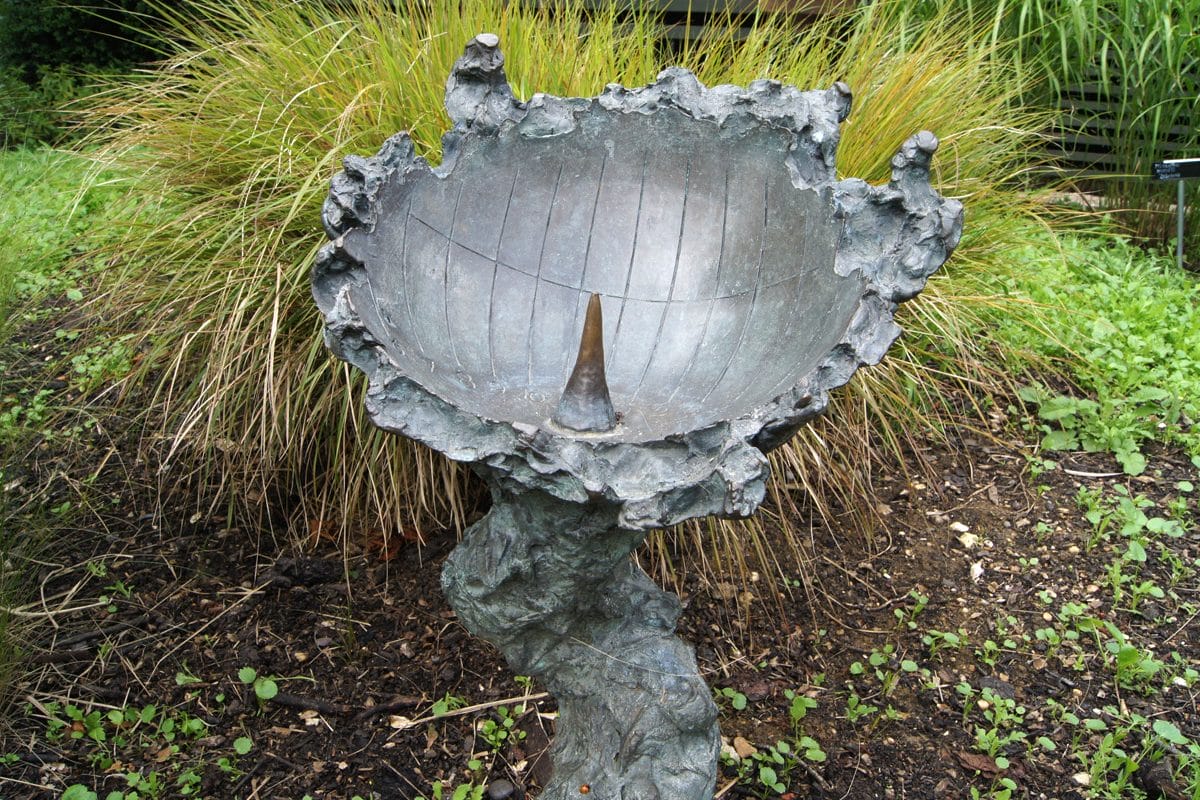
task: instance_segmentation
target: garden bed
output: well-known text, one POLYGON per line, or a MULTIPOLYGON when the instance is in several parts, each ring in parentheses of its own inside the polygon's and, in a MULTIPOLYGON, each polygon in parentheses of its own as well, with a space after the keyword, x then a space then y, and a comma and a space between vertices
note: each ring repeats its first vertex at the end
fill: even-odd
MULTIPOLYGON (((688 574, 682 580, 686 608, 680 624, 722 706, 721 727, 730 747, 718 785, 723 797, 956 798, 971 796, 1051 798, 1193 796, 1200 784, 1196 571, 1200 564, 1194 465, 1176 451, 1151 450, 1146 474, 1130 479, 1110 456, 1079 454, 1048 463, 1019 444, 958 431, 949 446, 920 453, 935 479, 890 476, 878 487, 884 524, 872 543, 836 535, 814 520, 796 520, 796 528, 812 530, 809 569, 785 598, 773 597, 763 576, 746 584, 688 574)), ((454 534, 339 554, 327 541, 308 553, 290 552, 262 530, 227 526, 220 513, 198 514, 193 497, 159 498, 130 433, 107 431, 87 442, 96 446, 86 525, 64 524, 35 569, 38 601, 21 609, 28 626, 27 672, 17 680, 0 753, 0 793, 11 798, 161 797, 260 798, 434 797, 474 797, 499 779, 533 789, 544 780, 555 705, 536 684, 509 672, 494 649, 466 634, 442 599, 437 576, 454 534)), ((5 490, 11 503, 55 474, 54 446, 43 446, 5 490)), ((994 433, 1011 437, 1012 423, 994 414, 994 433)))

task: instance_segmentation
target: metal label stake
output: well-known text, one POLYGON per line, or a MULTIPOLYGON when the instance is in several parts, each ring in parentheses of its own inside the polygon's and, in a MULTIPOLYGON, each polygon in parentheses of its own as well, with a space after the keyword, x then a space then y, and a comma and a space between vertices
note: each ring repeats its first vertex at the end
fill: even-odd
POLYGON ((1200 157, 1189 159, 1172 159, 1153 163, 1153 169, 1154 177, 1162 181, 1173 180, 1177 182, 1177 244, 1176 248, 1177 262, 1180 269, 1184 267, 1183 252, 1185 217, 1185 189, 1184 180, 1191 178, 1200 178, 1200 157))

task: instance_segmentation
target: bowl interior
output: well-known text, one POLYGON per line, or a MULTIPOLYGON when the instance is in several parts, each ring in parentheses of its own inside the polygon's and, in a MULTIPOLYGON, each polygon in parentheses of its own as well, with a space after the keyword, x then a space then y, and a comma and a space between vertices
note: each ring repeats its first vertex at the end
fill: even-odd
POLYGON ((589 294, 601 294, 608 384, 621 424, 605 438, 643 441, 746 415, 797 383, 841 340, 864 287, 862 278, 837 276, 832 268, 841 226, 834 220, 829 194, 794 187, 786 162, 791 137, 785 131, 761 125, 734 131, 666 107, 649 114, 590 111, 570 133, 548 137, 508 130, 496 137, 468 136, 451 168, 411 174, 382 188, 376 228, 347 233, 346 248, 364 263, 368 279, 351 288, 351 302, 401 370, 437 396, 485 418, 547 426, 574 363, 589 294))

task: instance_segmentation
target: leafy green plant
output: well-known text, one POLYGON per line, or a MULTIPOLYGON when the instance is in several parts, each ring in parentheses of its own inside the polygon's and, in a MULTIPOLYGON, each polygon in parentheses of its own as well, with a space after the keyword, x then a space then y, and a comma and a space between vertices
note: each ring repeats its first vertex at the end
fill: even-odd
POLYGON ((809 711, 818 707, 817 700, 799 692, 787 688, 783 694, 789 702, 789 719, 794 731, 798 731, 801 723, 809 711))
MULTIPOLYGON (((0 199, 0 219, 15 221, 0 228, 0 313, 0 334, 7 334, 26 312, 27 301, 46 295, 60 295, 74 304, 83 298, 80 289, 85 264, 68 264, 74 243, 95 223, 99 229, 107 228, 100 221, 109 205, 119 205, 118 195, 98 174, 88 175, 91 161, 86 158, 48 149, 0 151, 0 182, 7 190, 0 199), (29 197, 36 197, 38 202, 30 203, 29 197)), ((0 77, 0 98, 4 92, 0 77)), ((113 234, 106 230, 99 238, 113 234)))
POLYGON ((779 741, 773 746, 754 753, 752 757, 756 767, 755 775, 757 782, 767 793, 782 794, 787 790, 790 773, 795 761, 790 745, 783 741, 779 741))
POLYGON ((1111 637, 1104 646, 1114 669, 1117 682, 1123 687, 1149 694, 1154 688, 1154 680, 1160 673, 1164 665, 1149 652, 1131 643, 1123 632, 1111 622, 1106 620, 1103 625, 1111 637))
POLYGON ((966 638, 963 632, 929 630, 922 637, 922 643, 929 647, 929 658, 937 658, 942 649, 957 649, 963 646, 966 638))
POLYGON ((1146 469, 1146 460, 1140 450, 1141 442, 1153 439, 1156 433, 1154 420, 1164 416, 1172 425, 1179 421, 1178 407, 1163 404, 1172 397, 1164 390, 1153 387, 1143 387, 1127 398, 1093 400, 1065 395, 1051 395, 1043 386, 1029 386, 1019 392, 1020 399, 1037 407, 1039 420, 1056 425, 1043 425, 1041 445, 1044 449, 1064 451, 1112 452, 1127 474, 1139 475, 1146 469))
POLYGON ((1007 754, 1014 745, 1023 745, 1029 736, 1022 728, 1026 711, 1025 707, 1018 704, 1014 699, 1000 696, 986 686, 978 693, 968 684, 959 684, 958 691, 963 698, 965 711, 970 711, 973 705, 980 709, 986 725, 975 724, 974 729, 974 745, 977 750, 993 759, 998 769, 1006 769, 1011 765, 1007 754), (978 698, 977 702, 970 702, 978 698))
POLYGON ((747 707, 748 701, 747 697, 741 692, 731 687, 723 687, 714 690, 714 695, 716 700, 723 705, 727 705, 735 711, 739 711, 743 710, 747 707))
MULTIPOLYGON (((441 781, 437 781, 432 784, 431 794, 432 800, 483 800, 486 786, 482 784, 476 784, 471 782, 460 784, 454 787, 450 795, 446 796, 446 784, 441 781)), ((426 800, 425 796, 418 796, 417 800, 426 800)))
POLYGON ((930 598, 916 589, 912 589, 908 594, 909 603, 906 607, 894 609, 894 613, 900 625, 913 631, 917 628, 916 618, 922 613, 928 604, 930 598))
POLYGON ((450 712, 466 706, 467 702, 464 698, 447 693, 442 698, 434 702, 430 710, 431 716, 442 716, 450 712))
MULTIPOLYGON (((1015 4, 1040 24, 1028 29, 1024 50, 1039 68, 1054 99, 1067 109, 1062 125, 1069 130, 1096 127, 1108 139, 1115 162, 1108 168, 1116 185, 1104 187, 1124 202, 1123 220, 1141 235, 1156 236, 1165 241, 1174 228, 1166 207, 1174 201, 1174 186, 1163 186, 1144 180, 1152 162, 1196 151, 1200 138, 1193 123, 1200 108, 1200 9, 1193 4, 1159 0, 1026 0, 1015 4), (1100 103, 1079 95, 1078 88, 1088 86, 1100 103)), ((1198 215, 1193 201, 1191 216, 1193 236, 1198 215)))
POLYGON ((1128 474, 1139 474, 1147 468, 1142 446, 1152 440, 1180 445, 1193 455, 1200 453, 1200 434, 1189 421, 1200 418, 1200 341, 1190 333, 1200 326, 1200 312, 1194 302, 1196 279, 1178 271, 1166 257, 1145 253, 1121 238, 1111 237, 1063 237, 1061 256, 1025 247, 1018 257, 1030 258, 1044 270, 1039 282, 1026 287, 1034 301, 1069 311, 1047 320, 1048 331, 1031 339, 1027 327, 999 325, 999 336, 1015 347, 1025 347, 1048 358, 1059 359, 1081 393, 1057 394, 1036 383, 1021 390, 1021 397, 1038 411, 1043 450, 1111 451, 1128 474))
POLYGON ((238 670, 237 677, 242 683, 252 687, 256 697, 260 701, 269 701, 278 694, 278 685, 275 678, 259 675, 255 669, 250 667, 243 667, 238 670))
MULTIPOLYGON (((124 789, 113 790, 104 795, 105 800, 145 800, 167 796, 192 797, 199 790, 201 779, 195 766, 184 766, 180 759, 185 743, 198 741, 208 733, 207 723, 179 708, 165 708, 152 704, 111 709, 106 712, 95 709, 89 711, 70 703, 64 704, 53 702, 40 707, 46 714, 46 739, 52 742, 73 741, 85 747, 88 760, 96 770, 122 777, 126 783, 124 789), (138 770, 128 767, 137 754, 154 753, 154 768, 138 770)), ((95 798, 96 794, 85 784, 72 784, 63 793, 62 798, 95 798)))
POLYGON ((970 786, 970 800, 1010 800, 1019 787, 1012 778, 1005 776, 999 776, 987 790, 982 791, 976 786, 970 786))
POLYGON ((880 711, 878 707, 865 701, 854 691, 850 691, 846 700, 846 716, 849 722, 855 724, 861 720, 877 714, 880 711))
POLYGON ((501 705, 496 708, 496 718, 486 718, 479 721, 478 728, 480 735, 493 751, 499 751, 507 742, 520 741, 526 737, 527 733, 516 726, 518 718, 525 713, 525 705, 519 705, 510 710, 507 706, 501 705))
POLYGON ((71 357, 72 385, 78 390, 86 394, 113 380, 125 377, 130 371, 132 367, 133 352, 130 346, 131 333, 114 337, 100 337, 100 341, 90 345, 71 357))
POLYGON ((234 754, 231 756, 227 755, 219 757, 216 766, 232 780, 236 780, 244 774, 239 765, 239 758, 248 754, 253 748, 253 740, 247 736, 239 736, 232 743, 234 754))
MULTIPOLYGON (((1193 123, 1200 106, 1200 9, 1193 4, 1164 0, 972 0, 964 5, 951 0, 923 0, 907 5, 916 16, 933 14, 949 5, 963 5, 982 18, 991 18, 996 37, 1018 43, 1014 67, 1028 80, 1023 102, 1058 108, 1056 127, 1066 151, 1075 151, 1075 159, 1091 163, 1087 181, 1111 196, 1110 206, 1133 231, 1165 241, 1174 230, 1166 207, 1174 201, 1175 186, 1145 180, 1153 161, 1195 153, 1200 137, 1193 123), (1071 145, 1072 138, 1081 136, 1084 142, 1103 142, 1103 153, 1089 155, 1086 148, 1071 145)), ((1196 202, 1189 201, 1189 231, 1195 237, 1196 202)))

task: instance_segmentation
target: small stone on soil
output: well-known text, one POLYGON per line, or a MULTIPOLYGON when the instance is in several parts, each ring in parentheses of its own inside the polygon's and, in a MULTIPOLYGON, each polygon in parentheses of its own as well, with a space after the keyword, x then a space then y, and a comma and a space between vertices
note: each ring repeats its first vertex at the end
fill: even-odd
POLYGON ((733 743, 733 747, 739 758, 744 759, 752 757, 758 751, 750 742, 743 737, 739 736, 734 738, 733 743))
POLYGON ((486 792, 486 797, 490 800, 517 800, 518 796, 516 787, 510 782, 503 779, 499 779, 490 784, 486 792))

